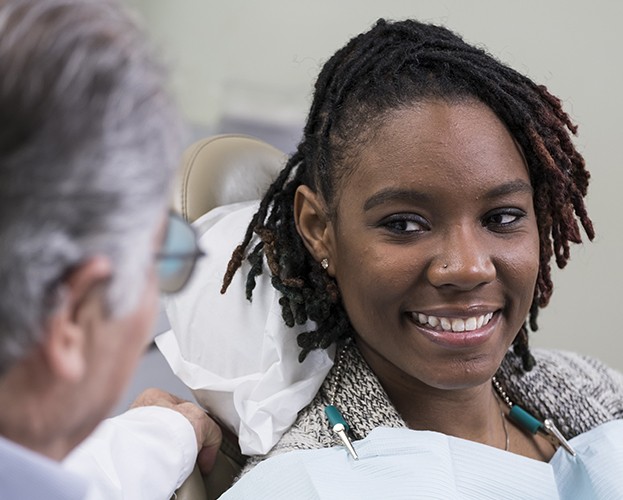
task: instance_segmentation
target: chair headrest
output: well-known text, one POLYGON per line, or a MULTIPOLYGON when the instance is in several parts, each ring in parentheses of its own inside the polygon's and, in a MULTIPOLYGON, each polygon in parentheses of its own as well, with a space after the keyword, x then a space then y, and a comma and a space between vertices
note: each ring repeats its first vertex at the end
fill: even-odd
POLYGON ((286 156, 282 151, 259 139, 245 135, 228 134, 214 136, 199 140, 185 150, 174 190, 173 206, 187 221, 192 222, 215 207, 233 203, 261 199, 265 191, 278 175, 286 161, 286 156))

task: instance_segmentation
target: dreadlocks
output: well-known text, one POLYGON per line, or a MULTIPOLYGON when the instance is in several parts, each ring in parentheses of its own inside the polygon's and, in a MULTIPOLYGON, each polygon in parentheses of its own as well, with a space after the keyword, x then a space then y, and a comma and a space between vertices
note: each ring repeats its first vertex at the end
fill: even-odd
MULTIPOLYGON (((569 244, 581 242, 579 222, 590 239, 595 235, 584 204, 589 178, 584 161, 573 145, 570 134, 576 134, 576 127, 562 108, 560 100, 539 85, 498 61, 481 49, 471 46, 447 29, 410 20, 398 22, 379 20, 371 30, 352 39, 325 64, 318 78, 302 141, 264 197, 246 232, 243 242, 234 251, 223 282, 222 293, 226 290, 235 272, 239 268, 252 241, 259 241, 246 256, 251 265, 247 278, 246 294, 250 299, 265 256, 272 278, 272 284, 281 294, 282 316, 288 326, 313 320, 318 328, 299 335, 300 360, 312 349, 326 348, 338 339, 352 334, 352 327, 341 303, 336 284, 306 250, 295 226, 293 199, 298 186, 304 184, 320 195, 326 203, 330 213, 334 211, 336 190, 359 146, 391 111, 426 99, 437 98, 453 101, 475 98, 490 107, 506 126, 525 154, 533 189, 540 244, 540 266, 529 318, 529 329, 536 331, 538 310, 547 305, 553 291, 550 262, 553 256, 561 269, 569 260, 569 244)), ((528 348, 528 325, 524 324, 514 341, 514 352, 522 358, 524 370, 530 370, 535 362, 528 348)))

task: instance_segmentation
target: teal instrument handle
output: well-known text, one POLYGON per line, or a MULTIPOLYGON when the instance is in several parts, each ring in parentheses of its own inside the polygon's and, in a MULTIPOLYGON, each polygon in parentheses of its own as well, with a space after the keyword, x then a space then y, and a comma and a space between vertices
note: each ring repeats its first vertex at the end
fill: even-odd
POLYGON ((332 428, 338 424, 342 424, 347 432, 349 427, 338 408, 332 405, 327 405, 324 409, 326 415, 332 428))
POLYGON ((543 427, 543 423, 541 422, 515 403, 512 407, 509 414, 509 418, 519 426, 533 434, 535 434, 543 427))

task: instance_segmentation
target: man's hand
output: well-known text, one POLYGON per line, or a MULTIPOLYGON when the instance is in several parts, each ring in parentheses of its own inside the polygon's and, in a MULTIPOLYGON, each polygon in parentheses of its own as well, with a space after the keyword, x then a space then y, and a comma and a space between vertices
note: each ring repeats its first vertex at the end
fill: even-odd
POLYGON ((178 412, 188 419, 195 431, 199 453, 197 459, 197 463, 202 474, 208 474, 213 466, 215 461, 217 452, 220 446, 222 438, 222 433, 220 428, 216 422, 201 408, 195 404, 177 397, 159 389, 152 388, 142 392, 132 404, 131 408, 147 406, 158 406, 172 409, 178 412))

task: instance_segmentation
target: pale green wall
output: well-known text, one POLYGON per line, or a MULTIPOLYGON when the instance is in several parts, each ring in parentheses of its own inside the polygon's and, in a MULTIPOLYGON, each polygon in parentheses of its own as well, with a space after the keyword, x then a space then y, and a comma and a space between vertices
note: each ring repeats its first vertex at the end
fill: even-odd
POLYGON ((618 324, 618 314, 623 310, 619 286, 623 279, 620 253, 623 248, 623 197, 619 192, 623 183, 623 128, 621 124, 623 77, 622 42, 623 2, 602 0, 591 1, 557 0, 524 1, 408 0, 329 0, 305 1, 283 0, 129 0, 145 18, 147 27, 166 54, 174 70, 174 89, 189 120, 212 127, 231 99, 232 89, 254 97, 248 105, 261 114, 267 107, 278 111, 283 119, 301 119, 307 107, 312 83, 322 62, 352 36, 367 28, 377 17, 398 18, 411 17, 441 23, 461 33, 468 41, 485 46, 496 56, 550 88, 565 101, 567 110, 581 127, 577 141, 593 174, 589 208, 599 234, 595 243, 574 249, 572 262, 564 272, 555 274, 556 291, 551 305, 542 313, 541 331, 533 336, 535 344, 575 350, 595 355, 623 371, 623 326, 618 324))

